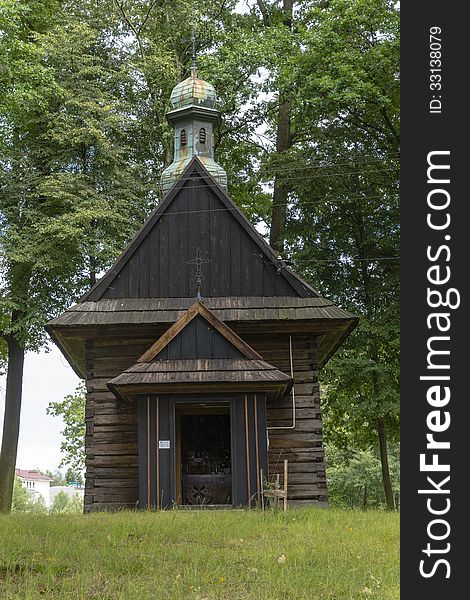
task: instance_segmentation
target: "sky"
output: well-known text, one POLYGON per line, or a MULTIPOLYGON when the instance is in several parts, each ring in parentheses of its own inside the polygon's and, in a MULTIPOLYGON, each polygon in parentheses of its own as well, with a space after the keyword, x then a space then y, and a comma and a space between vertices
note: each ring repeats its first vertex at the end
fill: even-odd
MULTIPOLYGON (((50 352, 27 353, 25 360, 25 368, 21 419, 17 463, 18 468, 27 469, 54 470, 58 468, 62 458, 60 450, 60 445, 62 440, 61 431, 64 425, 61 418, 46 414, 46 409, 50 401, 62 401, 64 397, 74 391, 80 380, 57 348, 51 345, 50 352)), ((3 427, 5 385, 5 377, 0 377, 0 438, 3 427)))

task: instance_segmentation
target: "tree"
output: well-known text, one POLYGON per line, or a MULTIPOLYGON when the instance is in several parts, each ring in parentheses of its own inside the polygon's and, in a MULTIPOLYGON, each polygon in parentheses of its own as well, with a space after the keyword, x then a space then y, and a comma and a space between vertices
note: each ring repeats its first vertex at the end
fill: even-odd
POLYGON ((64 490, 55 495, 50 511, 51 514, 80 514, 83 510, 83 500, 79 493, 75 493, 70 497, 64 490))
POLYGON ((28 168, 26 156, 21 158, 17 147, 24 136, 25 106, 36 106, 37 111, 45 107, 52 83, 49 70, 41 64, 41 56, 37 46, 37 39, 48 26, 56 3, 51 1, 42 3, 33 2, 27 7, 24 2, 2 2, 0 13, 2 33, 0 47, 2 65, 9 65, 0 70, 3 80, 0 101, 2 133, 0 187, 0 263, 2 268, 0 308, 0 335, 3 352, 7 355, 8 368, 5 401, 5 413, 0 460, 0 512, 9 512, 11 507, 20 418, 22 383, 27 323, 36 309, 35 302, 29 311, 30 290, 33 278, 34 264, 29 253, 31 248, 24 234, 26 229, 30 230, 35 217, 27 211, 19 190, 21 178, 18 167, 23 159, 23 174, 28 168))
MULTIPOLYGON (((344 508, 381 509, 387 507, 384 497, 384 490, 382 482, 381 465, 381 460, 371 448, 364 450, 339 449, 329 444, 326 447, 326 457, 327 463, 329 500, 332 506, 339 506, 344 508)), ((390 464, 394 496, 398 498, 400 489, 399 482, 399 459, 396 445, 392 446, 390 454, 390 464)))
POLYGON ((53 471, 47 470, 46 469, 45 474, 52 479, 51 483, 49 484, 52 486, 61 486, 66 485, 67 482, 63 474, 57 469, 53 471))
POLYGON ((305 60, 317 66, 312 76, 301 80, 295 75, 298 93, 304 102, 296 127, 305 131, 305 142, 292 150, 292 159, 298 167, 288 176, 296 202, 292 202, 287 232, 287 244, 294 262, 325 294, 362 317, 360 326, 330 363, 325 374, 325 401, 326 433, 335 442, 348 431, 354 435, 354 445, 364 449, 377 439, 380 452, 383 483, 388 508, 395 508, 388 462, 387 439, 397 440, 399 435, 399 283, 398 262, 399 246, 398 167, 399 138, 398 121, 398 74, 399 56, 398 11, 394 4, 384 0, 345 2, 339 0, 314 10, 313 17, 317 27, 306 32, 305 60))
POLYGON ((84 384, 80 384, 76 389, 74 394, 67 395, 62 402, 51 402, 47 409, 47 413, 56 416, 61 416, 65 423, 65 427, 62 433, 64 440, 61 444, 61 451, 65 454, 60 466, 70 465, 64 478, 66 482, 75 481, 79 483, 83 482, 81 474, 85 467, 85 434, 86 430, 85 421, 85 388, 84 384))
POLYGON ((94 282, 96 274, 108 265, 141 223, 148 200, 146 184, 133 158, 134 152, 127 139, 132 139, 135 121, 121 98, 122 87, 127 85, 104 35, 86 23, 75 23, 66 3, 61 7, 59 2, 5 2, 6 24, 10 47, 18 48, 17 64, 24 67, 24 87, 7 80, 1 104, 5 137, 0 164, 0 255, 1 279, 0 318, 2 346, 7 348, 8 368, 4 426, 0 459, 0 511, 8 512, 10 508, 19 429, 24 358, 26 350, 36 350, 46 342, 43 325, 94 282))
POLYGON ((14 477, 14 485, 12 499, 12 512, 23 512, 43 514, 48 513, 42 495, 35 498, 31 495, 23 485, 21 481, 18 477, 14 477))

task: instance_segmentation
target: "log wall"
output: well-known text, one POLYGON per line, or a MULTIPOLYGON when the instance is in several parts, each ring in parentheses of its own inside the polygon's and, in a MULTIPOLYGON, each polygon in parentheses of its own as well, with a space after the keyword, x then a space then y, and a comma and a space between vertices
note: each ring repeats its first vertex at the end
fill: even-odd
MULTIPOLYGON (((155 337, 134 339, 114 338, 101 338, 88 342, 86 351, 87 359, 86 440, 86 466, 85 511, 135 508, 138 501, 138 470, 137 415, 136 404, 119 400, 105 387, 108 381, 136 362, 137 358, 155 341, 155 337)), ((271 478, 278 472, 283 477, 283 461, 286 457, 289 462, 289 493, 290 505, 316 504, 326 505, 327 500, 318 378, 318 368, 316 339, 297 335, 293 340, 293 355, 297 420, 295 429, 269 430, 269 472, 271 478)), ((285 335, 255 334, 241 335, 267 361, 286 373, 290 373, 289 337, 285 335)), ((288 426, 292 425, 292 399, 288 397, 280 400, 268 402, 268 427, 288 426)))
MULTIPOLYGON (((267 414, 269 447, 268 451, 269 471, 271 481, 278 472, 283 484, 284 459, 288 459, 288 497, 290 506, 312 505, 327 506, 327 491, 323 443, 322 416, 320 406, 320 393, 318 379, 318 355, 316 338, 304 336, 292 336, 293 362, 295 388, 296 422, 294 429, 268 429, 272 427, 291 427, 293 423, 292 396, 267 402, 267 414)), ((265 360, 287 374, 291 373, 289 342, 289 336, 266 336, 258 335, 254 338, 246 336, 246 341, 262 355, 265 360)))

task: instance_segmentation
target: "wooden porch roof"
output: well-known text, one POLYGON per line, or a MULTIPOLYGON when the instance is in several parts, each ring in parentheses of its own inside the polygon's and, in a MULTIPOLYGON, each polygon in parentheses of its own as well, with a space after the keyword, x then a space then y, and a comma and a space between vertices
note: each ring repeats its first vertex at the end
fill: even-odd
POLYGON ((292 380, 290 376, 280 371, 265 361, 259 360, 227 359, 182 359, 177 360, 160 360, 148 363, 137 363, 126 370, 106 384, 112 392, 123 398, 128 399, 132 395, 154 392, 158 393, 181 392, 189 389, 193 392, 200 391, 262 391, 275 394, 273 396, 283 395, 289 391, 292 386, 292 380))

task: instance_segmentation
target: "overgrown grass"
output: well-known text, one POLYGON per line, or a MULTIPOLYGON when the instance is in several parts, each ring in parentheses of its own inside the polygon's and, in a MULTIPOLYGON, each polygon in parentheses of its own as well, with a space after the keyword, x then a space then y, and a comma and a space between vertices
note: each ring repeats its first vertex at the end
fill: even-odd
POLYGON ((0 599, 5 600, 15 599, 162 600, 285 600, 327 600, 374 599, 386 600, 399 598, 399 516, 391 513, 311 509, 300 509, 277 514, 252 511, 168 511, 155 513, 129 512, 72 516, 39 516, 19 514, 0 518, 0 599))

